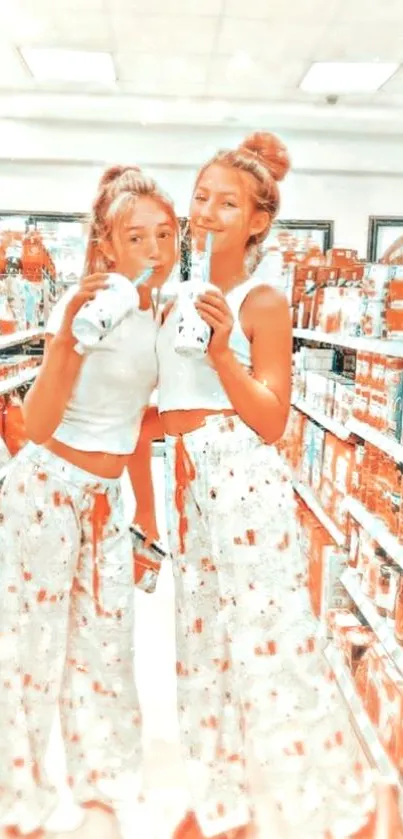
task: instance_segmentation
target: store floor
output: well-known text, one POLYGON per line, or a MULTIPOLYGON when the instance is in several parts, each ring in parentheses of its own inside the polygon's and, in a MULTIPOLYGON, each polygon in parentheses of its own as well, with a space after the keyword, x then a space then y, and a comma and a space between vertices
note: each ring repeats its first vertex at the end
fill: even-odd
MULTIPOLYGON (((136 625, 134 642, 138 688, 142 707, 144 727, 144 768, 142 782, 146 802, 136 805, 133 790, 140 791, 133 778, 128 778, 122 793, 122 817, 124 829, 124 839, 133 839, 140 836, 144 839, 169 839, 174 826, 180 818, 186 805, 183 767, 180 759, 176 712, 175 677, 175 651, 172 577, 169 565, 161 575, 157 592, 153 595, 147 595, 139 591, 135 592, 135 607, 136 625)), ((58 727, 55 725, 48 757, 49 773, 59 786, 61 803, 59 809, 49 823, 50 828, 70 828, 77 824, 77 811, 72 807, 68 791, 63 783, 65 775, 63 749, 58 727)), ((163 458, 155 457, 153 466, 155 487, 157 496, 159 526, 162 539, 166 539, 163 488, 163 458)), ((133 511, 133 498, 128 480, 123 482, 128 515, 133 511)))

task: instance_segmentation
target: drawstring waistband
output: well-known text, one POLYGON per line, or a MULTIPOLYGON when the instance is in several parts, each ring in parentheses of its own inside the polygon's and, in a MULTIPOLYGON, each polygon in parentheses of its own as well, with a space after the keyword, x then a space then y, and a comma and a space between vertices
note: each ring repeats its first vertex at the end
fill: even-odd
POLYGON ((178 527, 179 535, 179 548, 182 555, 185 553, 185 538, 188 532, 188 519, 185 512, 186 504, 186 491, 190 488, 191 484, 196 478, 196 472, 195 467, 185 446, 182 435, 175 440, 175 503, 179 518, 179 523, 178 527))
POLYGON ((102 540, 104 529, 108 521, 111 511, 109 501, 106 493, 95 493, 93 507, 91 513, 92 534, 93 548, 93 569, 92 576, 94 601, 97 615, 100 616, 105 614, 101 601, 100 586, 101 588, 98 548, 99 544, 102 540))

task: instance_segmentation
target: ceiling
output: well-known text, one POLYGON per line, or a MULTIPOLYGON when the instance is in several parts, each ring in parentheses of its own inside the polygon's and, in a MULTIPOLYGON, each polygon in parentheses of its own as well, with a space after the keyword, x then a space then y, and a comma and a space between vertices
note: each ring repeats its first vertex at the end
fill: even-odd
POLYGON ((3 12, 0 39, 0 116, 83 119, 109 119, 135 122, 184 123, 196 124, 255 121, 276 112, 295 116, 312 122, 319 116, 337 123, 347 113, 352 124, 371 114, 378 119, 403 120, 403 69, 398 72, 377 94, 342 96, 336 106, 327 105, 325 97, 302 92, 297 86, 313 60, 345 61, 374 60, 403 62, 403 0, 290 0, 282 3, 274 0, 96 0, 0 0, 0 8, 3 12), (109 51, 114 57, 118 80, 114 86, 105 89, 81 85, 36 84, 20 56, 18 47, 52 47, 109 51))

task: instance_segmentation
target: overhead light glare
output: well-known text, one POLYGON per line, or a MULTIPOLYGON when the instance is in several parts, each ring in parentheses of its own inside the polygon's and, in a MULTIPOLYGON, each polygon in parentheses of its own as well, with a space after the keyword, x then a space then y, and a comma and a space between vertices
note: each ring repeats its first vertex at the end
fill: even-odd
POLYGON ((111 84, 116 81, 116 71, 111 53, 48 48, 22 48, 20 52, 22 57, 35 80, 39 82, 62 82, 111 84))
POLYGON ((314 93, 331 94, 368 93, 377 91, 395 74, 399 67, 399 63, 372 61, 374 62, 314 62, 300 84, 300 88, 305 92, 314 93))

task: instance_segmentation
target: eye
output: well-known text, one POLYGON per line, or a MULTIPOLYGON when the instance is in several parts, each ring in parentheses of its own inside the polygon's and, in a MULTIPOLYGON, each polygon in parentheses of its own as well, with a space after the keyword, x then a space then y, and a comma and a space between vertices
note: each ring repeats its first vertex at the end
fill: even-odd
POLYGON ((131 242, 135 243, 139 243, 141 241, 141 237, 137 236, 131 236, 130 239, 131 242))
POLYGON ((159 234, 159 238, 165 239, 172 238, 173 234, 174 233, 170 230, 165 230, 167 231, 163 231, 159 234))
POLYGON ((207 200, 208 199, 204 196, 200 194, 196 194, 194 197, 195 200, 200 201, 202 202, 207 200))
POLYGON ((234 208, 237 206, 234 202, 230 201, 225 201, 224 204, 224 206, 234 208))

